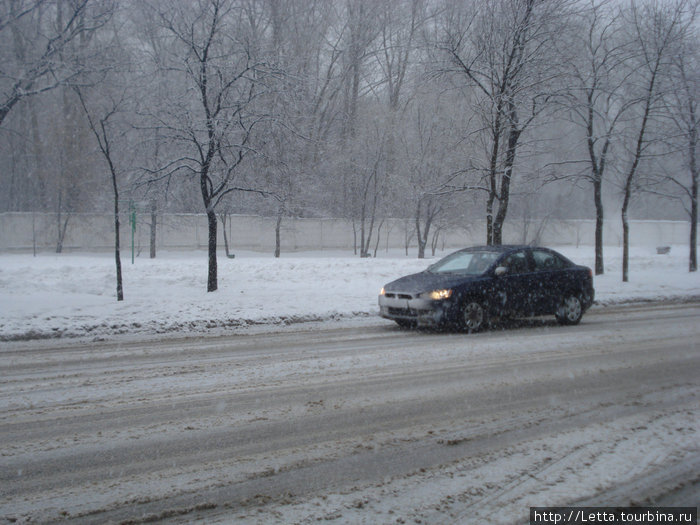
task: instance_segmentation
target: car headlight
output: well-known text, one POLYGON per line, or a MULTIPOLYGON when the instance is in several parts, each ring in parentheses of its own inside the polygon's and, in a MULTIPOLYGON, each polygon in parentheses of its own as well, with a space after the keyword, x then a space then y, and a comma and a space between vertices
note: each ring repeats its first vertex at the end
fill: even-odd
POLYGON ((385 290, 383 286, 380 290, 379 295, 381 296, 385 295, 385 290))
POLYGON ((450 298, 452 294, 452 289, 441 289, 439 290, 435 290, 421 294, 422 298, 427 298, 433 300, 442 300, 450 298))

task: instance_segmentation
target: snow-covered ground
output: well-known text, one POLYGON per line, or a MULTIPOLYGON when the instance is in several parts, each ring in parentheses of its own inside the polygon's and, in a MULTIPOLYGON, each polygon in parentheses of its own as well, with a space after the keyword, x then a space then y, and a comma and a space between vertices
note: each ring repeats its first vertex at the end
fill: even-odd
MULTIPOLYGON (((278 260, 267 254, 249 252, 237 253, 236 259, 218 258, 219 291, 206 293, 206 252, 160 252, 154 260, 142 255, 133 264, 127 251, 122 256, 125 301, 116 302, 114 259, 110 253, 70 254, 0 254, 0 341, 35 337, 84 336, 101 337, 124 333, 149 334, 171 332, 204 332, 238 329, 256 326, 272 327, 304 321, 327 322, 373 319, 377 312, 376 297, 381 285, 398 277, 424 269, 430 262, 400 253, 380 254, 377 258, 361 259, 348 252, 314 252, 285 254, 278 260)), ((629 283, 621 283, 621 248, 605 247, 606 274, 595 278, 597 302, 602 305, 632 301, 700 296, 700 273, 687 272, 687 246, 673 246, 669 255, 658 255, 654 248, 632 248, 629 283)), ((593 266, 593 249, 589 247, 564 247, 559 250, 577 263, 593 266)))

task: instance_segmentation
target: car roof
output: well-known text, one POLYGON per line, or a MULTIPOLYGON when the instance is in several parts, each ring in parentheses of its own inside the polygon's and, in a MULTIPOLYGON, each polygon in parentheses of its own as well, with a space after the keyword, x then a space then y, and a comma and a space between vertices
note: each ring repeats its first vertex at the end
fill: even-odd
POLYGON ((511 251, 529 248, 532 248, 532 246, 524 245, 484 245, 482 246, 475 246, 466 248, 459 251, 486 251, 504 253, 511 251))
POLYGON ((572 265, 576 264, 560 253, 550 248, 534 245, 524 245, 513 244, 509 245, 486 245, 469 247, 457 251, 460 252, 480 252, 478 251, 487 252, 498 253, 502 255, 515 251, 527 249, 545 250, 558 256, 572 265))

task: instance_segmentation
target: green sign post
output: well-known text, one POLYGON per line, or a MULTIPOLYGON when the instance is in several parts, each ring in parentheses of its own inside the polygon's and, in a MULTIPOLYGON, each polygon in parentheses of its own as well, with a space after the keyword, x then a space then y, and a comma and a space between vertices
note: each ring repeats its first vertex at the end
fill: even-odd
MULTIPOLYGON (((143 213, 150 208, 151 210, 152 221, 155 225, 155 210, 154 212, 152 201, 136 201, 133 199, 124 200, 120 200, 120 213, 123 213, 123 209, 128 206, 128 214, 131 233, 131 263, 135 264, 135 245, 137 225, 137 213, 143 213)), ((156 243, 153 239, 151 243, 156 243)), ((154 239, 153 234, 152 232, 152 238, 154 239)))

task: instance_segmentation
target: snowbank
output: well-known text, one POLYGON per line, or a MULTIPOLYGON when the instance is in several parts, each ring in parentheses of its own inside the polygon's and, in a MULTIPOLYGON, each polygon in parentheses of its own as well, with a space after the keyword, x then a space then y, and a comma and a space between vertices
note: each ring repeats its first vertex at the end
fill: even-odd
MULTIPOLYGON (((206 294, 206 252, 189 252, 161 252, 155 260, 137 256, 133 265, 127 253, 122 256, 125 301, 116 302, 114 260, 111 254, 7 254, 0 255, 0 340, 77 336, 101 337, 124 333, 153 334, 171 332, 214 332, 252 326, 277 327, 292 323, 311 321, 326 323, 336 321, 378 322, 376 300, 377 292, 383 284, 400 276, 424 269, 431 262, 398 253, 380 254, 377 258, 361 259, 349 253, 325 252, 284 254, 279 260, 261 253, 237 253, 235 260, 219 256, 219 291, 206 294)), ((632 249, 629 283, 621 283, 621 249, 605 247, 606 274, 595 278, 597 304, 603 305, 627 302, 700 297, 700 274, 687 272, 687 247, 673 246, 669 255, 658 255, 653 248, 632 249)), ((593 267, 593 250, 589 247, 580 248, 564 247, 559 250, 578 263, 593 267)))

